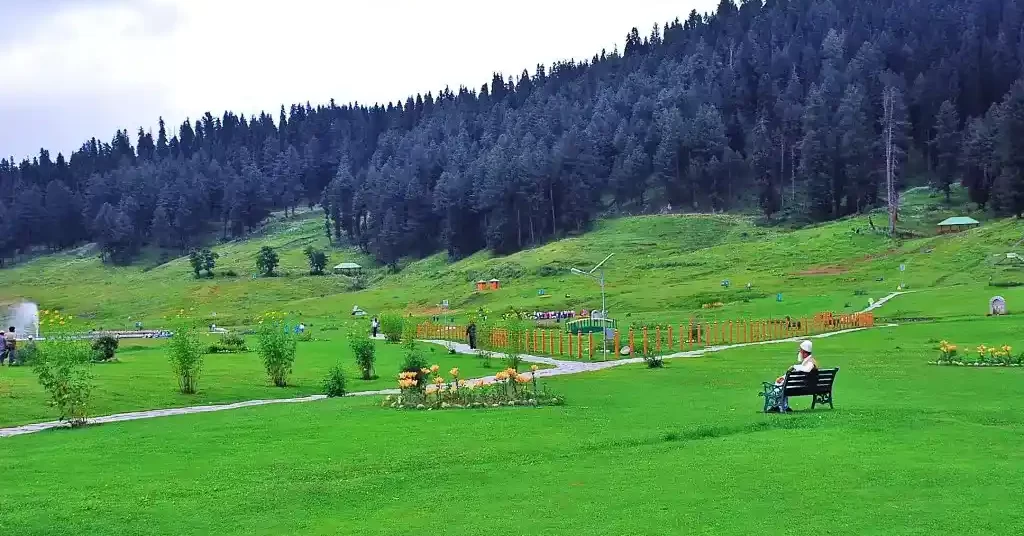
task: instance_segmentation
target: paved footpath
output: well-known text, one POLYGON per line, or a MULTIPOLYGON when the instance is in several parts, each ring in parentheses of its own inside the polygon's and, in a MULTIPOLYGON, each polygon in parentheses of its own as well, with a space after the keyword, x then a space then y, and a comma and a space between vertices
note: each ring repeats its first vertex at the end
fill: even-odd
MULTIPOLYGON (((312 395, 304 397, 244 401, 234 403, 139 411, 91 418, 88 424, 103 424, 179 415, 222 411, 264 405, 311 402, 326 399, 326 395, 312 395)), ((554 368, 537 370, 537 377, 551 377, 597 371, 625 365, 643 363, 643 358, 636 358, 599 362, 561 360, 543 356, 523 355, 523 360, 532 363, 550 365, 554 368)), ((709 353, 750 346, 798 342, 806 338, 819 339, 865 330, 871 328, 856 328, 807 337, 796 337, 778 340, 715 346, 689 351, 680 352, 663 356, 667 359, 699 357, 709 353)), ((49 421, 0 429, 0 438, 29 434, 57 428, 68 427, 67 423, 59 421, 49 421)), ((467 344, 433 340, 426 340, 422 342, 448 346, 460 354, 477 355, 479 351, 471 349, 467 344)), ((376 396, 400 393, 398 389, 353 392, 346 396, 376 396)), ((896 292, 881 299, 863 312, 874 310, 904 292, 896 292)), ((495 380, 494 375, 470 380, 491 383, 495 380)), ((895 326, 890 324, 885 327, 895 326)))

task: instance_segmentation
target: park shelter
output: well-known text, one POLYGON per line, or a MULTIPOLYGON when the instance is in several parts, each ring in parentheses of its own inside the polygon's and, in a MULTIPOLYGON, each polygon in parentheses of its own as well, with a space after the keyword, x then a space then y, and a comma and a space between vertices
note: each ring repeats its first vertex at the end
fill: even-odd
POLYGON ((977 227, 981 224, 972 218, 960 216, 962 217, 951 217, 944 220, 938 224, 938 233, 943 234, 956 233, 977 227))
POLYGON ((362 267, 355 263, 348 262, 344 262, 337 265, 333 268, 334 273, 339 274, 351 276, 358 275, 361 273, 362 267))
POLYGON ((488 282, 489 284, 489 288, 492 290, 499 290, 500 288, 500 280, 496 279, 492 279, 488 282))
POLYGON ((479 291, 485 291, 487 288, 487 282, 483 280, 481 280, 476 282, 476 289, 479 291))

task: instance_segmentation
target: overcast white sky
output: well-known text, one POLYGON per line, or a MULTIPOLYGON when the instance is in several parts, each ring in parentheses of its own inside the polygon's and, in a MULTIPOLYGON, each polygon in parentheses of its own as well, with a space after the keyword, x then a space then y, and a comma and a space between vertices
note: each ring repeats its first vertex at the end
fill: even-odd
POLYGON ((718 0, 634 0, 614 3, 576 0, 518 0, 513 2, 385 0, 362 1, 300 0, 0 0, 0 155, 22 157, 37 154, 40 147, 67 154, 91 135, 108 141, 117 128, 128 128, 133 140, 139 125, 152 130, 161 114, 170 126, 208 111, 220 116, 225 109, 248 114, 265 109, 276 117, 280 105, 296 102, 382 102, 403 100, 410 94, 463 85, 478 87, 496 71, 517 76, 524 69, 568 58, 585 59, 603 48, 623 47, 624 35, 635 25, 647 36, 653 23, 685 18, 691 10, 712 11, 718 0))

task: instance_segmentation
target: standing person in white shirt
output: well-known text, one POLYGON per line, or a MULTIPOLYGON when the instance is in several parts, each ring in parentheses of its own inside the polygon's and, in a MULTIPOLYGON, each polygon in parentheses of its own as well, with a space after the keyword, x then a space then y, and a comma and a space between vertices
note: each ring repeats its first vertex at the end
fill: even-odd
MULTIPOLYGON (((818 365, 812 353, 813 346, 811 340, 806 340, 800 343, 797 357, 798 363, 788 369, 791 371, 803 372, 807 373, 818 369, 818 365)), ((791 410, 788 404, 788 397, 783 397, 779 409, 780 412, 789 412, 791 410)), ((776 382, 777 389, 781 389, 782 382, 785 377, 780 377, 776 382)))

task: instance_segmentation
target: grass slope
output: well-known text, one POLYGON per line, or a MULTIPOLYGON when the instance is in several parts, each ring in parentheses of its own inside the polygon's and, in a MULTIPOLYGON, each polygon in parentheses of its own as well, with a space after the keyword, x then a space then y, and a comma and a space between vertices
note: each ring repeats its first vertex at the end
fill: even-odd
MULTIPOLYGON (((835 410, 801 411, 787 416, 760 414, 757 387, 792 362, 791 347, 744 348, 704 359, 673 361, 664 371, 632 367, 551 380, 549 385, 568 397, 570 406, 527 410, 404 412, 379 408, 375 400, 351 399, 152 420, 10 438, 0 459, 0 534, 78 534, 387 534, 424 527, 443 534, 753 534, 772 524, 779 534, 1018 534, 1024 531, 1024 513, 1016 506, 1024 459, 1019 443, 1024 424, 1018 405, 1024 394, 1019 370, 944 368, 925 365, 938 338, 953 338, 963 346, 1009 340, 1019 333, 1020 321, 1013 317, 900 326, 821 340, 815 346, 823 366, 839 365, 835 410)), ((794 408, 806 410, 810 401, 795 398, 794 408)))
MULTIPOLYGON (((896 289, 901 280, 915 290, 944 289, 915 297, 921 317, 984 312, 991 289, 983 289, 989 281, 1024 281, 1024 273, 1019 267, 993 266, 996 256, 1011 251, 1023 232, 1017 220, 988 221, 979 229, 959 236, 932 236, 895 242, 869 230, 868 217, 859 217, 793 231, 756 226, 750 218, 720 215, 650 216, 601 221, 592 232, 500 258, 484 252, 452 264, 441 254, 407 264, 398 275, 372 268, 367 278, 372 287, 362 292, 349 292, 353 281, 343 276, 309 277, 302 250, 310 245, 331 250, 331 264, 352 259, 369 267, 370 261, 353 249, 332 249, 323 234, 322 220, 315 212, 272 222, 261 236, 216 247, 220 275, 232 270, 240 276, 193 280, 185 257, 151 268, 102 266, 94 256, 80 257, 70 253, 48 256, 0 272, 0 303, 25 298, 90 319, 99 327, 124 327, 141 318, 149 326, 161 325, 163 316, 182 308, 196 308, 199 314, 223 326, 249 324, 252 317, 269 309, 291 311, 310 323, 333 328, 345 322, 354 304, 373 312, 397 308, 413 315, 427 315, 446 298, 452 305, 451 313, 463 319, 481 307, 498 311, 510 306, 528 310, 600 308, 600 292, 595 281, 569 274, 569 267, 589 267, 614 252, 606 273, 609 309, 621 322, 678 322, 693 317, 722 318, 805 316, 822 310, 854 311, 896 289), (266 244, 277 248, 282 257, 281 278, 251 278, 257 250, 266 244), (974 296, 955 312, 940 305, 946 292, 974 296), (494 277, 503 280, 503 290, 477 293, 472 282, 494 277), (725 308, 705 310, 703 303, 723 301, 725 308), (733 283, 727 290, 719 284, 727 278, 733 283), (901 277, 900 263, 908 268, 901 277)), ((964 213, 960 190, 952 206, 923 188, 905 194, 901 226, 922 233, 933 232, 934 223, 951 214, 964 213)), ((1012 306, 1024 296, 1019 289, 1001 290, 1012 306)), ((884 215, 874 214, 874 224, 884 225, 884 215)))

